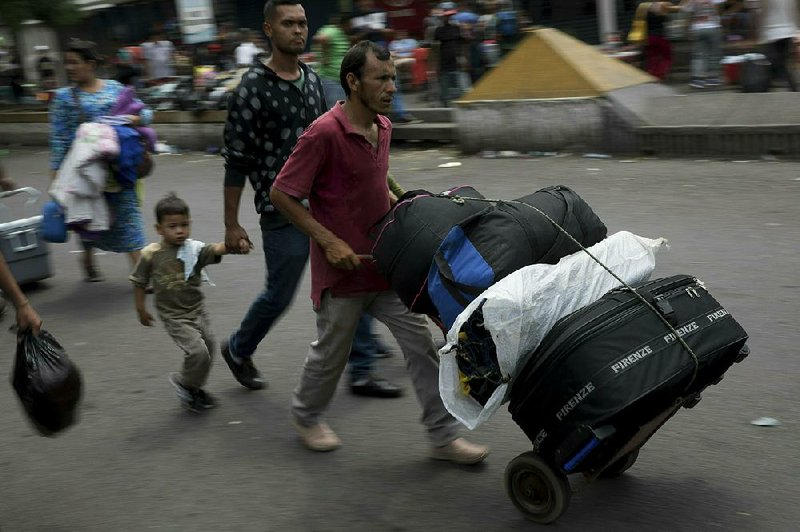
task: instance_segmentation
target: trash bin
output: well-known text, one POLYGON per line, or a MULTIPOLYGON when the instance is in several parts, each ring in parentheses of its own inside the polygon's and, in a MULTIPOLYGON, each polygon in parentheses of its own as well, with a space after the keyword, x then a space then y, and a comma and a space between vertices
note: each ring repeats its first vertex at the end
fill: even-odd
POLYGON ((736 56, 726 56, 719 62, 721 63, 727 84, 731 85, 735 85, 739 83, 741 76, 741 71, 742 65, 746 60, 744 55, 738 55, 736 56))
POLYGON ((758 92, 765 92, 769 91, 770 83, 770 72, 772 65, 770 61, 762 54, 747 54, 746 59, 741 67, 740 80, 742 91, 751 93, 758 92))

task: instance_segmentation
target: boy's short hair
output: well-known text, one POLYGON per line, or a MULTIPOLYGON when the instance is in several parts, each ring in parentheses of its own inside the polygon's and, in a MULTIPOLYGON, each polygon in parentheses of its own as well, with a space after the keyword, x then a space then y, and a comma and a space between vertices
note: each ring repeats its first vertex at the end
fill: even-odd
POLYGON ((158 201, 155 207, 155 214, 157 222, 160 224, 165 216, 172 215, 179 215, 190 216, 190 210, 188 204, 183 200, 177 196, 175 192, 171 192, 158 201))

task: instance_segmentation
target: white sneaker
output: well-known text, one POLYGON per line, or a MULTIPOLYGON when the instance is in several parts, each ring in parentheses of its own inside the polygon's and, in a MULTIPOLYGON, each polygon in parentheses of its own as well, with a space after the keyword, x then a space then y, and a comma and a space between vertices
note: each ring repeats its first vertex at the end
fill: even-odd
POLYGON ((468 465, 476 464, 483 461, 488 455, 490 451, 489 446, 475 444, 471 443, 463 438, 459 438, 442 447, 434 447, 431 452, 431 458, 438 460, 450 461, 457 464, 468 465))
POLYGON ((325 452, 332 451, 340 447, 342 443, 338 436, 332 430, 326 423, 319 423, 310 427, 306 427, 300 424, 293 415, 290 418, 291 423, 299 435, 302 442, 308 449, 319 452, 325 452))

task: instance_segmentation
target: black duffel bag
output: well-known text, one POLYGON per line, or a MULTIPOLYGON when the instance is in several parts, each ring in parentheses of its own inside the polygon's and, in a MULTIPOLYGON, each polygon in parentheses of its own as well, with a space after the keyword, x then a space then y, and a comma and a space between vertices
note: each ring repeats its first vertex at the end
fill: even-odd
POLYGON ((580 250, 579 246, 552 222, 557 223, 582 246, 589 247, 606 238, 607 228, 590 207, 577 193, 565 186, 555 186, 542 189, 532 194, 510 202, 497 202, 495 206, 475 214, 452 229, 442 242, 436 253, 428 275, 428 293, 435 306, 443 324, 448 329, 461 311, 487 288, 508 275, 526 266, 539 263, 554 264, 564 257, 580 250))
POLYGON ((468 198, 484 198, 481 194, 471 187, 457 187, 438 195, 424 190, 409 191, 401 197, 395 206, 376 226, 372 232, 376 241, 371 252, 378 270, 385 277, 407 307, 415 312, 426 314, 436 313, 427 295, 427 276, 435 252, 450 229, 471 216, 489 207, 489 203, 464 200, 445 196, 454 196, 468 198))

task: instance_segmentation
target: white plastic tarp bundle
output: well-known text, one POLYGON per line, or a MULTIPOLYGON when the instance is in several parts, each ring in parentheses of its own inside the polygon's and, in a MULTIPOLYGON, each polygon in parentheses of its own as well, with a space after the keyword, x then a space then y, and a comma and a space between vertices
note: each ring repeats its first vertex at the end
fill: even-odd
MULTIPOLYGON (((562 259, 556 265, 536 264, 520 269, 491 286, 465 308, 457 318, 447 335, 447 343, 440 351, 439 388, 444 404, 453 416, 470 429, 474 429, 488 419, 505 402, 514 379, 545 336, 559 319, 600 299, 606 292, 619 286, 619 282, 585 252, 579 251, 562 259), (485 301, 482 308, 485 327, 497 349, 498 364, 502 374, 509 383, 498 386, 484 406, 463 391, 456 356, 459 331, 472 314, 485 301)), ((646 281, 655 269, 655 253, 668 243, 664 238, 648 239, 623 230, 586 249, 595 257, 628 284, 646 281)))

